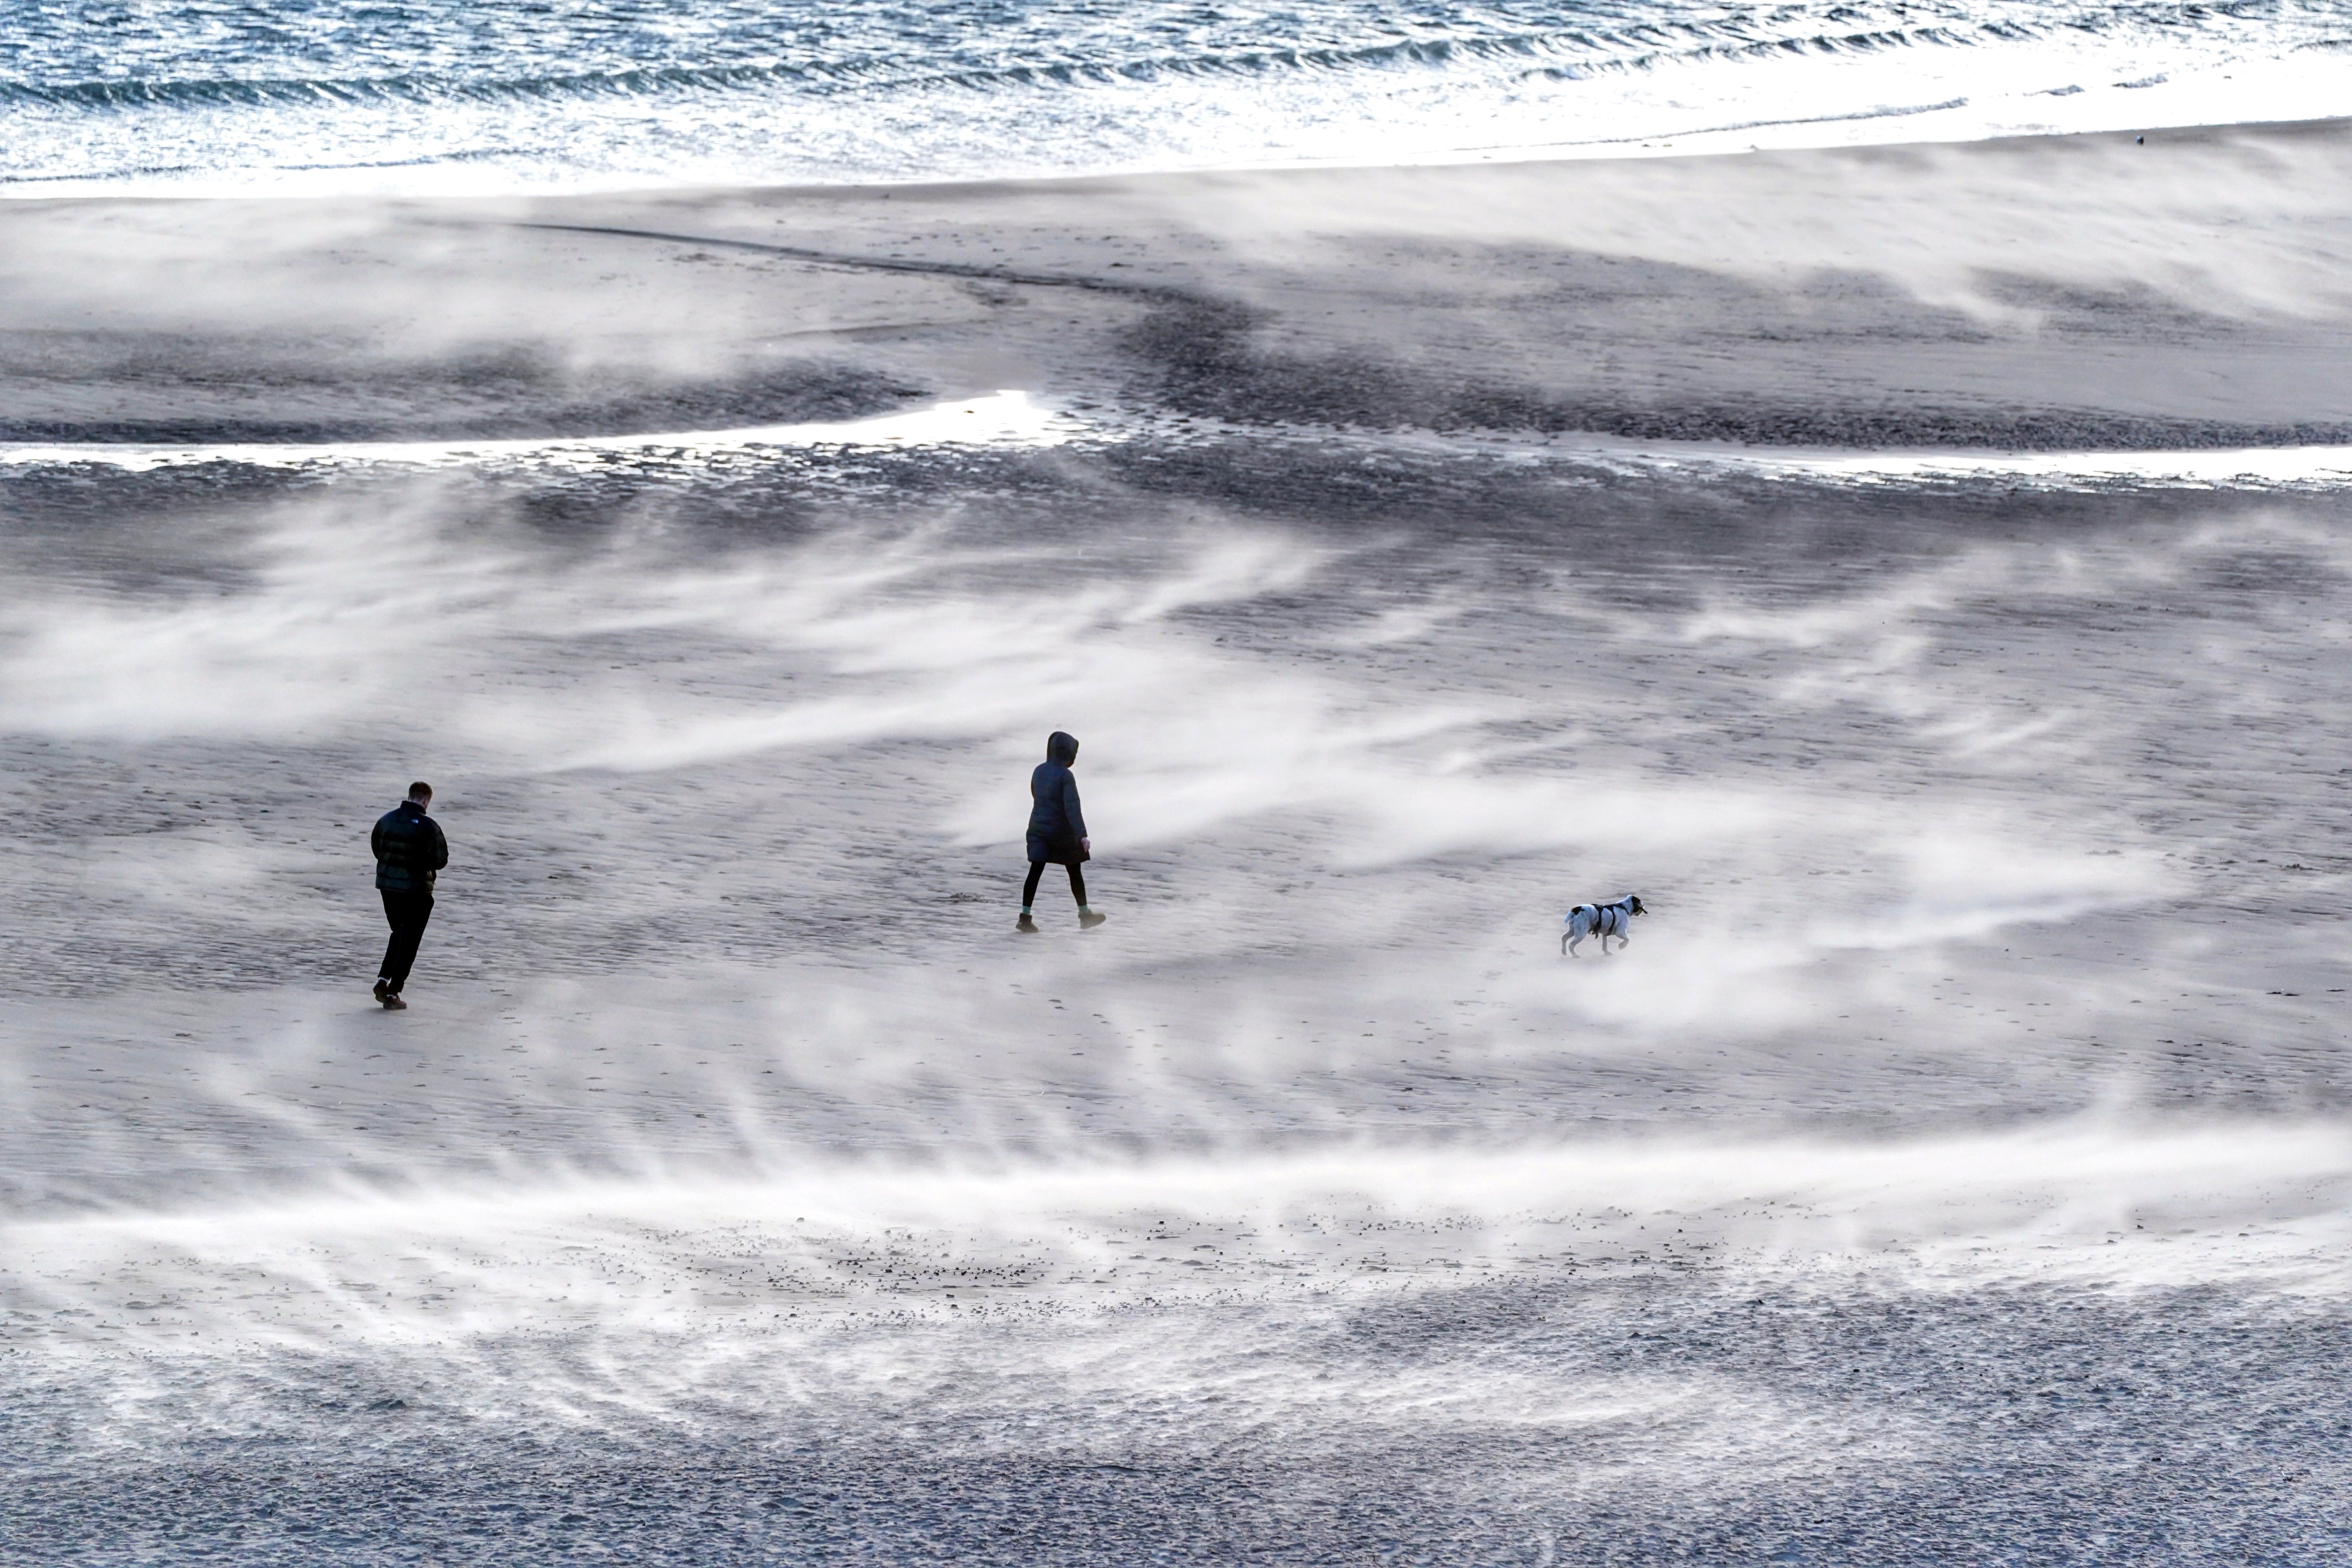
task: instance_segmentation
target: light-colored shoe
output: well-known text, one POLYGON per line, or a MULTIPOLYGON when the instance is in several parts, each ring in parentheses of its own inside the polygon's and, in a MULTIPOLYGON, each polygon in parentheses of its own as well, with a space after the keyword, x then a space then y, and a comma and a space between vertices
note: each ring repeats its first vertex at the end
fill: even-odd
POLYGON ((1082 930, 1091 930, 1104 923, 1108 917, 1100 912, 1089 910, 1080 913, 1079 923, 1082 930))

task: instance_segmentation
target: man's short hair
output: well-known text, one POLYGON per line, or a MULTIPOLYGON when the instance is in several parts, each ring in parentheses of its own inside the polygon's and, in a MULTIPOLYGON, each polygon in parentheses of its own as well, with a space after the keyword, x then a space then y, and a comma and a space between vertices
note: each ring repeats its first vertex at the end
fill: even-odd
POLYGON ((429 799, 434 793, 430 784, 422 781, 416 781, 410 784, 407 794, 410 800, 429 799))

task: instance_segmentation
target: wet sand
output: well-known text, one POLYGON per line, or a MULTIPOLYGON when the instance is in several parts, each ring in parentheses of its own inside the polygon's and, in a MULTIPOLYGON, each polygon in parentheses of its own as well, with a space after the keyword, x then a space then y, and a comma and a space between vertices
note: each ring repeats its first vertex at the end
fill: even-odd
POLYGON ((866 189, 716 192, 497 202, 17 202, 0 214, 0 434, 24 439, 316 439, 692 430, 834 416, 1013 386, 1134 414, 1390 428, 1487 429, 1807 445, 2148 448, 2344 442, 2352 424, 2343 267, 2352 242, 2352 130, 2326 123, 1706 158, 1254 173, 866 189))

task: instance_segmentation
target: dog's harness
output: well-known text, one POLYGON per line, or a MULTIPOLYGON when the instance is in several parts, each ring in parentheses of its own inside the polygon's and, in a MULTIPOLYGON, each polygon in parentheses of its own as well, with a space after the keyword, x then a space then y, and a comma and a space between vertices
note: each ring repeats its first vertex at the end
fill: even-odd
POLYGON ((1577 914, 1589 911, 1591 916, 1587 935, 1620 934, 1630 910, 1621 904, 1577 906, 1570 910, 1569 919, 1571 929, 1577 914))

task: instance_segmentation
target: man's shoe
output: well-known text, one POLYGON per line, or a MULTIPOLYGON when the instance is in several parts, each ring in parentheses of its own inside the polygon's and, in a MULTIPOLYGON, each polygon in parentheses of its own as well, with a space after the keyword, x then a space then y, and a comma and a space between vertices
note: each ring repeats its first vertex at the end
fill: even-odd
POLYGON ((1079 917, 1079 923, 1082 930, 1090 930, 1100 925, 1106 921, 1108 917, 1101 913, 1088 910, 1081 913, 1079 917))
POLYGON ((375 999, 381 1002, 393 993, 391 984, 388 978, 380 977, 373 984, 373 993, 375 999))
POLYGON ((1039 929, 1031 915, 1024 912, 1018 917, 1016 923, 1016 932, 1024 933, 1036 933, 1039 929))
POLYGON ((381 998, 382 1005, 385 1010, 405 1010, 407 1005, 398 994, 386 992, 381 998))

